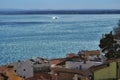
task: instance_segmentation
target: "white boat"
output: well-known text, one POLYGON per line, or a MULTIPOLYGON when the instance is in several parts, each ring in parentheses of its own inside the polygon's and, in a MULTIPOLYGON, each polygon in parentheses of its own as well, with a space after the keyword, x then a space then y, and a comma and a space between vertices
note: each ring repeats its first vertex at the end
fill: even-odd
POLYGON ((58 19, 60 17, 55 16, 53 17, 51 18, 53 19, 58 19))

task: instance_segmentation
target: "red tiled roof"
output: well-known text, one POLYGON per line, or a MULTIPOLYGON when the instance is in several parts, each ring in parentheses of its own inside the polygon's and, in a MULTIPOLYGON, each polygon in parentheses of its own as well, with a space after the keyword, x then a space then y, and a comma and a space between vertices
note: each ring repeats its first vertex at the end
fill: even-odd
POLYGON ((58 59, 54 59, 50 60, 50 63, 53 64, 57 65, 58 64, 65 60, 65 58, 56 58, 58 59))

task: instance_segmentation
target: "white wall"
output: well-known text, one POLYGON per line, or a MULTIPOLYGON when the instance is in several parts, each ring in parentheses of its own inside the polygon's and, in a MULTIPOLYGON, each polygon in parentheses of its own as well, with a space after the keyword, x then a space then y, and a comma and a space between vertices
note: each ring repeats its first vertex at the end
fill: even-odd
POLYGON ((94 65, 96 66, 102 64, 102 62, 89 61, 88 62, 87 60, 85 65, 84 62, 79 62, 67 61, 65 67, 71 69, 79 69, 80 71, 80 67, 81 65, 81 69, 84 70, 88 69, 89 68, 94 65))
POLYGON ((14 70, 16 70, 16 72, 18 75, 26 78, 33 77, 33 68, 31 62, 32 61, 24 61, 20 62, 12 63, 13 67, 14 65, 14 70), (25 71, 24 72, 24 70, 25 70, 25 71))

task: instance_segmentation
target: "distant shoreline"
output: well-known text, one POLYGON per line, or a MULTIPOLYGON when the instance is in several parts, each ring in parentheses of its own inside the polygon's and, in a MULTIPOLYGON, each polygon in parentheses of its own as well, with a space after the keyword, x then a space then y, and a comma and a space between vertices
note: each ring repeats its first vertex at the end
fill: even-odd
POLYGON ((19 15, 32 14, 120 14, 120 10, 0 10, 0 15, 19 15))

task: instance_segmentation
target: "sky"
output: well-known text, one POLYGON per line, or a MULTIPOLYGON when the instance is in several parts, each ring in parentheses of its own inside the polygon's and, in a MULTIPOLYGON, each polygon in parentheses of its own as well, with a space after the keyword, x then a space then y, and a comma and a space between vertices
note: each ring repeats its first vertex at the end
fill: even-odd
POLYGON ((36 9, 44 10, 53 9, 57 10, 64 9, 78 9, 76 10, 81 9, 120 9, 120 0, 0 0, 0 9, 29 9, 27 10, 36 9))

